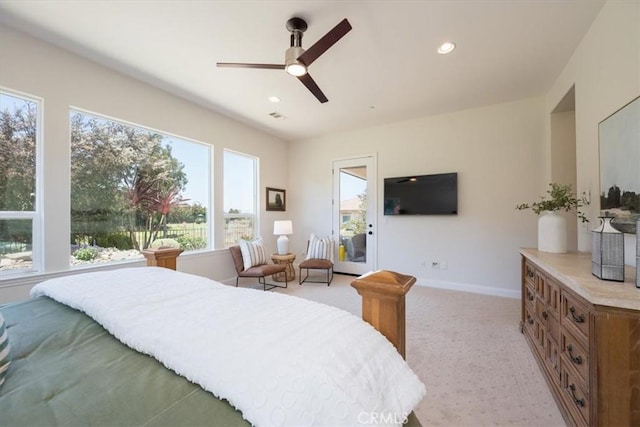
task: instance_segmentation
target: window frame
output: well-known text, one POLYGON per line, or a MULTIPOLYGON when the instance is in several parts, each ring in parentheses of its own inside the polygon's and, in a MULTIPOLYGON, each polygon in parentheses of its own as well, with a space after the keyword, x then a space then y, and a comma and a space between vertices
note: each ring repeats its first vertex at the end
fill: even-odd
MULTIPOLYGON (((260 212, 259 185, 259 165, 260 157, 229 148, 223 148, 223 163, 222 190, 223 194, 222 207, 222 214, 224 219, 226 212, 224 202, 224 196, 226 184, 225 174, 226 166, 225 157, 226 153, 247 158, 252 160, 252 168, 253 178, 252 182, 253 186, 252 203, 252 207, 254 214, 253 234, 252 237, 254 239, 260 236, 261 210, 260 212)), ((226 233, 226 226, 223 229, 223 237, 222 241, 224 249, 228 248, 225 241, 226 233)))
POLYGON ((4 270, 2 274, 3 278, 20 276, 42 272, 45 258, 43 235, 44 237, 43 180, 43 148, 44 134, 43 130, 44 104, 44 98, 0 86, 0 93, 11 97, 23 99, 36 104, 35 159, 35 196, 34 211, 0 211, 0 220, 31 220, 32 240, 32 268, 26 269, 4 270))
MULTIPOLYGON (((200 253, 213 250, 215 246, 214 240, 215 216, 213 208, 214 202, 214 195, 212 189, 214 173, 214 152, 215 148, 213 144, 200 141, 193 138, 183 136, 164 130, 157 129, 151 126, 144 125, 90 110, 72 105, 68 110, 68 118, 70 124, 72 115, 76 113, 92 117, 99 120, 109 121, 142 130, 159 134, 165 137, 182 140, 205 147, 208 151, 208 162, 206 182, 208 183, 206 194, 207 194, 207 201, 206 205, 207 213, 207 229, 206 233, 207 239, 207 243, 205 248, 184 252, 183 256, 186 255, 200 253)), ((132 259, 127 261, 112 261, 95 264, 77 265, 76 266, 69 264, 69 268, 72 270, 102 266, 111 266, 124 263, 132 263, 139 262, 144 259, 141 253, 141 258, 132 259)), ((71 138, 71 127, 69 130, 69 157, 72 153, 71 138)), ((71 212, 69 212, 69 225, 71 225, 71 212)), ((71 187, 69 187, 69 196, 71 197, 71 187)))

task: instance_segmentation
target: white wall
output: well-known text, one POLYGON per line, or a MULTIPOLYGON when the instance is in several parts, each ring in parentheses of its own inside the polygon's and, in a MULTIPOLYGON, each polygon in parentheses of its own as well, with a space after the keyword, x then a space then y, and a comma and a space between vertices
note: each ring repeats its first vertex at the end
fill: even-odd
POLYGON ((415 276, 421 284, 513 296, 518 296, 520 267, 518 248, 535 246, 537 217, 530 212, 515 211, 517 203, 536 200, 539 195, 544 174, 545 119, 543 98, 533 98, 520 101, 449 114, 411 120, 292 143, 290 149, 290 174, 292 178, 289 199, 296 231, 291 237, 294 250, 303 249, 310 232, 325 234, 331 233, 331 163, 334 159, 376 152, 378 157, 378 200, 382 200, 383 177, 450 172, 458 172, 459 197, 458 216, 383 217, 381 205, 377 210, 377 238, 378 268, 415 276), (448 263, 448 270, 437 270, 430 267, 432 259, 448 263), (426 260, 427 267, 420 266, 426 260))
MULTIPOLYGON (((552 111, 574 84, 576 93, 576 133, 577 193, 591 192, 593 202, 587 211, 592 223, 578 226, 578 250, 590 252, 590 231, 596 222, 599 205, 598 122, 640 94, 640 1, 610 1, 605 6, 545 98, 528 100, 331 135, 292 144, 290 151, 291 194, 289 201, 297 228, 293 243, 298 248, 303 248, 309 232, 329 233, 331 229, 331 159, 374 152, 378 152, 378 198, 382 200, 382 179, 388 176, 459 171, 459 215, 455 217, 383 217, 378 209, 378 267, 416 276, 419 284, 515 296, 519 295, 520 269, 518 247, 536 247, 536 218, 532 213, 514 211, 516 203, 534 201, 544 194, 551 179, 550 136, 552 111), (423 260, 439 260, 448 262, 449 270, 436 270, 419 266, 423 260)), ((635 263, 634 235, 625 235, 627 263, 635 263)))
MULTIPOLYGON (((70 207, 69 140, 69 107, 80 108, 213 145, 215 172, 213 187, 215 198, 214 211, 218 228, 222 230, 222 167, 223 149, 228 148, 260 157, 260 208, 262 212, 261 233, 269 246, 275 247, 275 238, 272 232, 272 220, 286 217, 286 213, 264 212, 264 186, 286 188, 288 180, 288 144, 278 139, 116 72, 73 54, 4 26, 0 26, 0 86, 42 98, 44 114, 44 171, 45 273, 65 272, 69 270, 70 207)), ((200 274, 221 280, 235 276, 228 250, 217 253, 183 255, 179 260, 177 269, 200 274)), ((26 297, 31 284, 43 280, 40 276, 17 280, 3 280, 0 286, 0 303, 26 297)), ((221 243, 221 235, 215 238, 221 243)))
MULTIPOLYGON (((609 1, 603 8, 547 95, 547 110, 549 114, 570 88, 575 84, 577 182, 578 192, 591 193, 591 204, 588 210, 589 224, 579 226, 578 249, 582 251, 591 251, 590 231, 597 223, 599 208, 599 160, 598 123, 640 94, 640 1, 609 1)), ((635 235, 626 234, 625 239, 626 264, 635 265, 635 235)))

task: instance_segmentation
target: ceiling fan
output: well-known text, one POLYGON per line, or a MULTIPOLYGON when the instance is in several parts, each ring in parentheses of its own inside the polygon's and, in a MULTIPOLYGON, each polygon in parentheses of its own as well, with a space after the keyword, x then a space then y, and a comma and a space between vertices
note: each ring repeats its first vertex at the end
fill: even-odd
POLYGON ((308 72, 308 67, 325 52, 353 28, 350 24, 347 19, 344 19, 307 50, 303 49, 301 45, 302 37, 307 28, 307 23, 302 18, 294 17, 287 21, 286 26, 287 30, 291 32, 290 41, 290 47, 286 50, 285 57, 285 64, 229 63, 224 63, 218 62, 217 67, 251 68, 287 70, 286 72, 298 78, 304 85, 322 103, 328 102, 327 98, 315 82, 308 72))

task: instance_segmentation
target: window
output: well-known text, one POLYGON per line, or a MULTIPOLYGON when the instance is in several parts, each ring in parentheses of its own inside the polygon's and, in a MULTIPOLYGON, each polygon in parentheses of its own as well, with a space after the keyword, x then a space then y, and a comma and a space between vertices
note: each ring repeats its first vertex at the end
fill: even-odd
POLYGON ((3 275, 28 271, 40 271, 41 248, 39 243, 41 239, 41 219, 38 187, 39 152, 41 123, 40 114, 40 101, 17 94, 1 91, 0 96, 0 269, 3 275))
POLYGON ((210 237, 208 212, 210 188, 211 148, 206 145, 156 131, 77 111, 70 111, 71 141, 71 261, 73 265, 90 263, 122 261, 141 257, 140 250, 148 248, 158 239, 170 239, 174 241, 163 241, 162 245, 178 243, 186 252, 209 248, 210 237))
POLYGON ((257 221, 257 158, 255 157, 231 151, 225 149, 224 154, 224 211, 225 227, 224 242, 225 248, 234 245, 241 239, 250 239, 256 237, 257 221))

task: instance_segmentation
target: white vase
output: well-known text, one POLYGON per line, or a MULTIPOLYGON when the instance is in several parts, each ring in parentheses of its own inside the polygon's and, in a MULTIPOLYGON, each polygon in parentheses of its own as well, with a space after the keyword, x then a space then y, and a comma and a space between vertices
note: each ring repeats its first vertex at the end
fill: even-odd
POLYGON ((567 227, 565 218, 562 215, 555 211, 545 211, 540 216, 538 222, 538 250, 543 252, 558 253, 567 253, 567 227))

